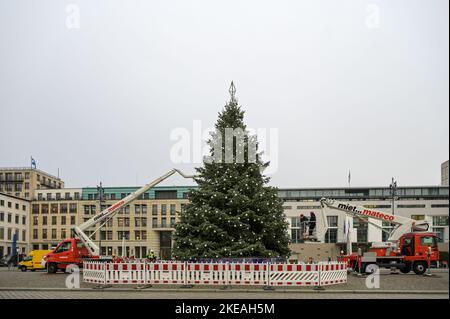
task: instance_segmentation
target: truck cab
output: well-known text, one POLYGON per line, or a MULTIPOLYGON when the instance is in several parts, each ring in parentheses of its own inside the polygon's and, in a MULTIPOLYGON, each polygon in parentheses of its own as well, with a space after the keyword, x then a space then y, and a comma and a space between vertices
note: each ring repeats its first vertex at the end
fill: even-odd
POLYGON ((80 239, 75 238, 71 238, 62 241, 58 245, 53 251, 44 256, 43 261, 48 273, 55 273, 59 270, 65 271, 66 267, 70 265, 76 265, 82 268, 83 260, 87 258, 92 258, 88 250, 80 239))

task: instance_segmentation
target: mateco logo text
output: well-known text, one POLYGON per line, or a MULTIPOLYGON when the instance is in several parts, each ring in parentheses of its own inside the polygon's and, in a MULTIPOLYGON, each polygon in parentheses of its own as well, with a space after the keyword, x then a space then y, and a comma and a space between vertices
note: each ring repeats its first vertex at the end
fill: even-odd
POLYGON ((381 212, 373 211, 366 209, 362 211, 357 209, 357 207, 355 206, 350 205, 346 204, 338 204, 338 208, 344 210, 351 212, 357 213, 363 215, 365 215, 369 217, 375 217, 373 218, 383 219, 387 221, 393 221, 395 217, 395 216, 385 214, 381 212))

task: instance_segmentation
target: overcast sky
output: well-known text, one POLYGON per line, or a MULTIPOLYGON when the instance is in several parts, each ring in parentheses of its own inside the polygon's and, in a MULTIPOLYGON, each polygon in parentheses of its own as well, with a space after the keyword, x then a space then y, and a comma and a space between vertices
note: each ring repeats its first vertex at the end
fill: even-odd
MULTIPOLYGON (((338 1, 334 0, 280 1, 154 1, 42 0, 38 1, 0 0, 0 166, 29 166, 31 154, 36 160, 38 168, 56 175, 58 167, 68 187, 94 186, 101 180, 104 186, 140 185, 161 175, 175 166, 191 173, 195 164, 173 164, 169 153, 175 142, 170 140, 172 129, 182 127, 192 131, 193 121, 200 120, 205 129, 213 125, 229 96, 228 89, 231 79, 236 83, 238 100, 246 111, 246 123, 253 128, 275 128, 279 130, 278 167, 270 184, 280 187, 309 187, 346 186, 350 168, 352 186, 387 186, 392 176, 396 177, 399 185, 436 185, 440 183, 440 163, 448 159, 449 149, 449 33, 448 0, 415 1, 405 0, 338 1)), ((176 178, 167 184, 181 183, 176 178)))

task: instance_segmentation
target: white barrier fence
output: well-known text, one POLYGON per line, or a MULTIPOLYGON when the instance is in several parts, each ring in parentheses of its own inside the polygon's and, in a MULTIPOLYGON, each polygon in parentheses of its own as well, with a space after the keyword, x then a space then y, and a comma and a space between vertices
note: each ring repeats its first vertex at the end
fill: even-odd
POLYGON ((274 286, 322 286, 347 283, 347 265, 343 262, 322 262, 310 264, 283 264, 261 263, 199 263, 177 262, 139 262, 113 263, 90 261, 85 261, 83 269, 83 281, 88 283, 107 284, 171 284, 192 285, 196 284, 205 285, 251 285, 274 286))

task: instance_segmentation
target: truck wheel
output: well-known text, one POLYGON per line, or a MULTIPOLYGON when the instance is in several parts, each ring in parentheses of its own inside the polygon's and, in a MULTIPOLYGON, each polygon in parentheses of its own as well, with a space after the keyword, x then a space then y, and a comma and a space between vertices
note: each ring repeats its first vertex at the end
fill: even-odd
POLYGON ((404 267, 400 268, 400 272, 404 274, 406 274, 410 272, 412 267, 411 268, 411 263, 406 263, 404 267))
POLYGON ((55 263, 51 263, 47 265, 47 273, 53 273, 53 274, 57 272, 58 269, 56 264, 55 263))
POLYGON ((26 272, 27 268, 26 266, 21 266, 20 269, 22 272, 26 272))
POLYGON ((413 268, 414 273, 418 275, 422 275, 426 272, 427 268, 427 264, 424 262, 415 262, 413 268))

